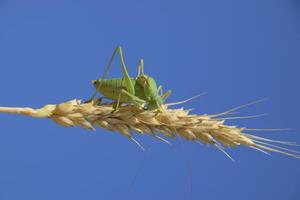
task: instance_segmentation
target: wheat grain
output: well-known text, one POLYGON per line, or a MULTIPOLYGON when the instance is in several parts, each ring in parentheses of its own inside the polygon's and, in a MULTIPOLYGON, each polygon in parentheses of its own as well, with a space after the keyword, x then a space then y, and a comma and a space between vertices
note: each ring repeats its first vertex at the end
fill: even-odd
POLYGON ((212 145, 216 147, 231 158, 223 149, 225 147, 235 147, 240 145, 247 146, 262 152, 268 154, 268 151, 280 153, 295 158, 300 159, 300 153, 283 147, 274 145, 272 143, 279 143, 285 145, 297 145, 290 142, 277 141, 244 133, 247 128, 241 128, 224 124, 226 118, 218 118, 235 110, 232 109, 226 112, 214 115, 194 115, 189 114, 189 110, 179 109, 168 109, 167 106, 163 112, 156 110, 147 110, 130 104, 122 105, 116 110, 113 108, 113 104, 101 104, 96 100, 82 104, 80 100, 75 99, 59 104, 49 104, 39 109, 8 107, 0 107, 0 112, 26 115, 41 118, 50 118, 55 122, 65 127, 78 126, 85 129, 94 130, 97 126, 112 131, 116 131, 127 137, 143 148, 132 136, 132 131, 142 134, 148 135, 156 138, 168 143, 166 140, 158 135, 159 133, 167 137, 174 138, 178 136, 191 141, 204 143, 208 145, 212 145))

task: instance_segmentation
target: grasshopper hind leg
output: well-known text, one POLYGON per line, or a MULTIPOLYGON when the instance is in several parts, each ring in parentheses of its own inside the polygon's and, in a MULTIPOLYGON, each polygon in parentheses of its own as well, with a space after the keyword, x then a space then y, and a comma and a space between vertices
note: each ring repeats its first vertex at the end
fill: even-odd
POLYGON ((113 106, 114 110, 113 112, 116 112, 120 106, 123 102, 122 103, 122 99, 126 99, 127 101, 125 102, 131 103, 135 105, 140 107, 144 107, 145 101, 133 95, 126 91, 127 90, 122 89, 120 92, 118 99, 115 101, 113 106))

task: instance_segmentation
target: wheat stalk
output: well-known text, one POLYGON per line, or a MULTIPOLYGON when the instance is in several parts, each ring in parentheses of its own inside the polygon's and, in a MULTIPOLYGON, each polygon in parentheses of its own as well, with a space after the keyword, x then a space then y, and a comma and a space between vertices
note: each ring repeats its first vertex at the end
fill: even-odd
POLYGON ((116 111, 111 103, 104 104, 100 104, 99 100, 95 100, 82 104, 80 100, 75 99, 59 104, 49 104, 39 109, 8 107, 0 107, 0 112, 18 114, 41 118, 50 118, 55 122, 65 127, 78 126, 85 129, 95 130, 95 127, 100 127, 112 131, 117 131, 130 139, 143 149, 142 145, 132 137, 132 131, 142 134, 155 137, 167 143, 168 141, 161 137, 161 134, 167 137, 174 138, 178 136, 190 141, 199 142, 214 146, 220 150, 231 159, 233 159, 222 149, 225 147, 235 147, 240 145, 247 146, 262 152, 268 154, 268 151, 280 153, 295 158, 300 159, 300 153, 274 144, 272 143, 277 143, 285 145, 296 145, 295 143, 282 141, 277 141, 244 133, 247 129, 234 126, 224 125, 225 120, 230 118, 224 116, 246 105, 238 107, 222 113, 214 115, 191 115, 189 110, 179 109, 168 109, 166 105, 164 111, 152 110, 148 110, 129 104, 121 105, 116 111))

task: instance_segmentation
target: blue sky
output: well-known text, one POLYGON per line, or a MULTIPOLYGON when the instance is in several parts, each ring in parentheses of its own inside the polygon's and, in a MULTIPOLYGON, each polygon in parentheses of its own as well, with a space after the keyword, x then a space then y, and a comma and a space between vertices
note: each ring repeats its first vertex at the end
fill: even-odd
MULTIPOLYGON (((217 113, 238 105, 266 97, 271 100, 242 110, 241 115, 269 114, 263 118, 231 121, 227 124, 257 128, 291 128, 291 131, 273 132, 254 132, 254 134, 271 138, 300 142, 299 111, 300 17, 300 3, 296 0, 186 1, 181 0, 151 1, 138 0, 90 1, 42 1, 0 0, 0 78, 0 106, 26 106, 39 107, 48 103, 57 103, 75 98, 88 99, 94 91, 90 81, 101 76, 113 50, 118 45, 122 45, 130 76, 136 76, 138 59, 144 58, 146 72, 155 78, 166 89, 172 89, 173 93, 169 101, 181 100, 202 92, 209 92, 204 96, 186 104, 185 108, 195 108, 194 113, 217 113)), ((136 137, 148 150, 147 155, 124 136, 98 129, 95 133, 77 128, 62 128, 48 120, 0 114, 0 200, 35 199, 51 200, 70 199, 74 200, 119 199, 190 199, 189 173, 192 177, 192 199, 251 199, 295 200, 300 199, 300 161, 273 153, 271 157, 244 147, 227 150, 237 162, 232 162, 216 149, 181 140, 169 140, 174 144, 170 146, 146 136, 136 137)), ((108 77, 122 77, 120 65, 116 61, 108 77)))

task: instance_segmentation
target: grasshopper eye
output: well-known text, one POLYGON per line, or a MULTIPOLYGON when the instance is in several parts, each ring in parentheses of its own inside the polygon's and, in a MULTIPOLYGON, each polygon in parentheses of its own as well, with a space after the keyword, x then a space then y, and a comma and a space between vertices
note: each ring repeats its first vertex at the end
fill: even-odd
POLYGON ((94 85, 98 84, 97 83, 97 80, 93 80, 92 83, 94 85))

